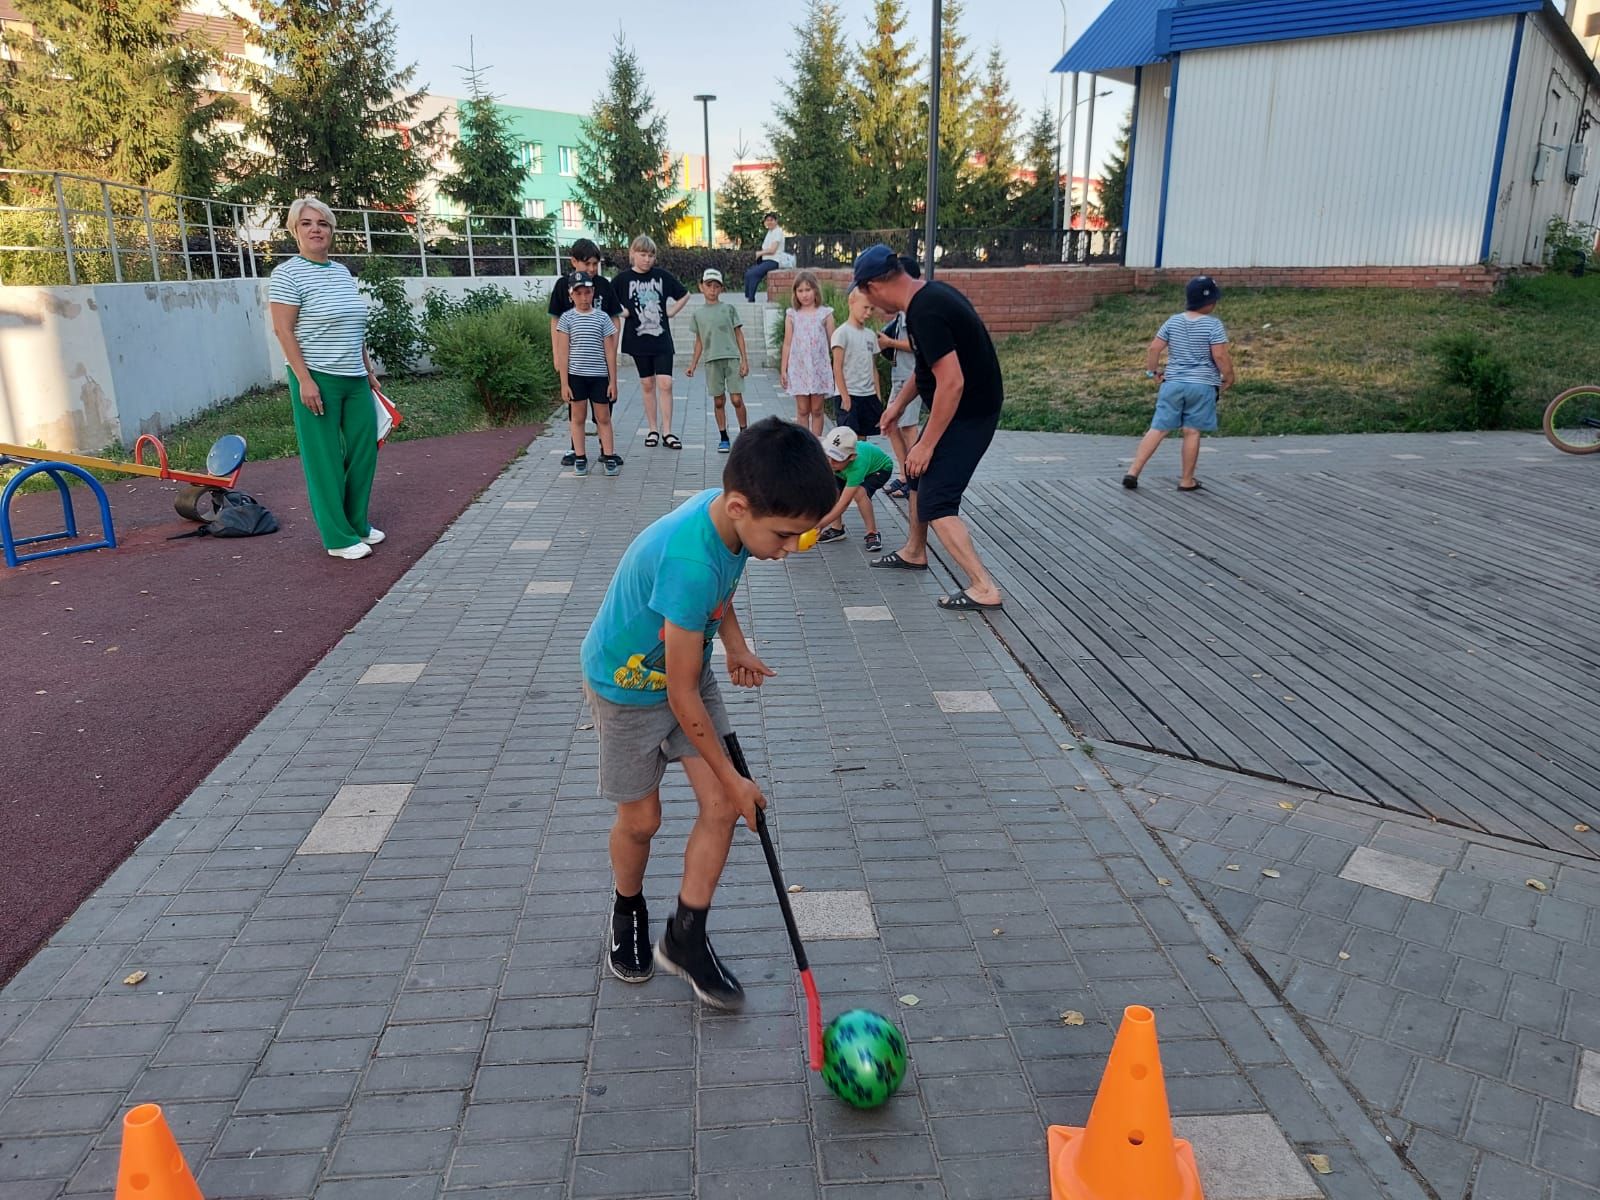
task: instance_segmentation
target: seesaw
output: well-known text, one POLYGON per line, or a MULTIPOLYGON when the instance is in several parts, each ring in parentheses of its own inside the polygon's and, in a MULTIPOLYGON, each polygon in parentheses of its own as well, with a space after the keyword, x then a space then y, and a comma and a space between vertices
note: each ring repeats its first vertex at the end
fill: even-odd
POLYGON ((88 472, 94 469, 179 481, 187 484, 174 499, 175 510, 186 519, 199 522, 208 519, 201 511, 201 502, 210 497, 214 509, 221 493, 233 487, 247 454, 246 439, 236 434, 223 435, 210 447, 204 473, 179 470, 169 466, 165 445, 155 435, 142 434, 135 443, 132 462, 0 443, 0 467, 10 463, 24 464, 24 468, 11 478, 0 493, 0 543, 7 565, 13 567, 22 562, 100 548, 115 548, 116 541, 108 498, 100 482, 88 472), (65 530, 18 539, 13 536, 11 521, 11 500, 25 480, 40 473, 50 478, 60 492, 65 530), (72 497, 64 476, 76 477, 86 484, 98 503, 102 526, 102 539, 17 554, 17 548, 38 543, 77 538, 78 532, 72 497), (149 446, 157 456, 157 463, 144 463, 144 451, 149 446))

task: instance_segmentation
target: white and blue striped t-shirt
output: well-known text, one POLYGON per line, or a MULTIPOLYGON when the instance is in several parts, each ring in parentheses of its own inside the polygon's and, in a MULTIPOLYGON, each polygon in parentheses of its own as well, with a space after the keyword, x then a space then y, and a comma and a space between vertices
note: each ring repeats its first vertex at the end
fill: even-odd
POLYGON ((269 301, 298 307, 295 335, 307 367, 327 374, 350 377, 367 375, 363 352, 368 306, 349 270, 339 263, 317 263, 297 255, 274 268, 269 281, 269 301))
POLYGON ((558 320, 557 328, 569 336, 568 375, 609 378, 609 368, 605 352, 604 339, 616 334, 617 328, 611 317, 598 308, 592 308, 586 312, 573 308, 563 313, 558 320))
POLYGON ((1226 343, 1230 340, 1220 319, 1210 315, 1192 317, 1185 313, 1172 315, 1161 327, 1156 336, 1168 344, 1168 356, 1163 379, 1168 382, 1188 382, 1220 387, 1221 373, 1211 357, 1211 346, 1226 343))

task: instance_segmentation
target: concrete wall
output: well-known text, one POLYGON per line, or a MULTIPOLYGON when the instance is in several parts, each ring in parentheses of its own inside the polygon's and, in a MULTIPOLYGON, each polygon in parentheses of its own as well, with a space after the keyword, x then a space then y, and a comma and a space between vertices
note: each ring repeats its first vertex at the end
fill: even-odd
MULTIPOLYGON (((143 432, 158 432, 250 389, 282 381, 285 361, 271 329, 264 278, 149 284, 112 284, 51 287, 0 287, 0 442, 43 445, 56 450, 97 453, 117 440, 128 446, 143 432)), ((495 282, 520 300, 543 300, 554 278, 405 280, 408 297, 419 307, 425 290, 435 289, 457 296, 495 282)))

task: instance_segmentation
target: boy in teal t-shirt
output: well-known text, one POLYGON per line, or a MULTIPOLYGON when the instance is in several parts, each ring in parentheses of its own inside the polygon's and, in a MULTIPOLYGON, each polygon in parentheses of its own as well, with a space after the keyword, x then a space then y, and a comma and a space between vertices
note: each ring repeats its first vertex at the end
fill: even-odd
POLYGON ((872 498, 891 478, 894 468, 893 459, 874 444, 859 440, 855 431, 847 426, 837 426, 823 438, 823 448, 833 470, 839 491, 838 500, 819 524, 819 544, 845 538, 842 516, 853 501, 860 510, 867 530, 864 540, 865 549, 874 552, 881 549, 881 538, 877 530, 872 498))
POLYGON ((713 951, 706 934, 707 914, 740 817, 754 831, 757 808, 767 804, 757 785, 737 772, 723 747, 729 724, 710 663, 713 637, 722 637, 728 675, 736 687, 758 687, 773 673, 749 647, 734 610, 733 596, 748 558, 783 559, 837 495, 826 458, 810 432, 773 417, 752 425, 731 450, 720 489, 705 490, 641 531, 624 554, 582 645, 583 684, 599 740, 599 791, 617 806, 608 844, 616 885, 608 951, 609 970, 625 982, 640 983, 652 977, 656 956, 669 972, 686 979, 703 1002, 731 1011, 743 1006, 743 989, 713 951), (687 842, 676 911, 652 954, 643 884, 652 840, 661 823, 660 783, 670 761, 681 761, 697 800, 698 814, 687 842))

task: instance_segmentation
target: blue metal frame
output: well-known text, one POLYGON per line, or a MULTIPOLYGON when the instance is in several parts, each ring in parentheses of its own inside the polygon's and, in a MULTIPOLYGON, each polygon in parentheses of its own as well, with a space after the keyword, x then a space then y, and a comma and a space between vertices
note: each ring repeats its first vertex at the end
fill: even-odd
POLYGON ((1164 265, 1164 251, 1165 225, 1168 207, 1171 162, 1178 93, 1179 74, 1181 55, 1174 55, 1171 60, 1171 75, 1169 85, 1167 121, 1165 132, 1157 239, 1154 265, 1158 269, 1164 265))
MULTIPOLYGON (((86 470, 73 464, 46 461, 29 465, 8 481, 0 495, 0 544, 8 568, 24 562, 101 548, 115 548, 116 542, 108 498, 101 484, 86 470), (65 525, 64 531, 31 536, 20 539, 14 538, 11 521, 11 505, 13 497, 26 480, 37 474, 45 474, 54 482, 60 494, 65 525), (18 555, 16 547, 77 537, 77 523, 70 491, 61 473, 73 475, 86 483, 98 501, 102 525, 102 539, 18 555)), ((0 463, 13 461, 0 456, 0 463)))
POLYGON ((1131 229, 1131 198, 1133 187, 1142 81, 1142 66, 1135 69, 1134 94, 1124 186, 1123 209, 1124 255, 1125 262, 1127 231, 1131 229))
POLYGON ((1517 17, 1499 125, 1480 252, 1480 262, 1486 262, 1491 254, 1494 224, 1500 183, 1502 179, 1506 149, 1526 20, 1525 12, 1517 17))

